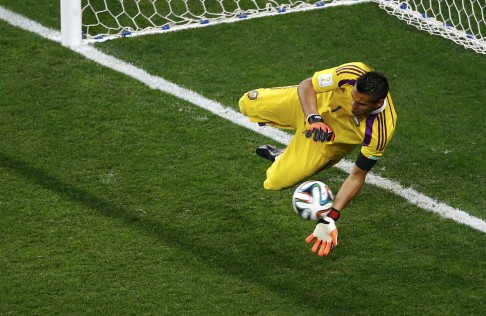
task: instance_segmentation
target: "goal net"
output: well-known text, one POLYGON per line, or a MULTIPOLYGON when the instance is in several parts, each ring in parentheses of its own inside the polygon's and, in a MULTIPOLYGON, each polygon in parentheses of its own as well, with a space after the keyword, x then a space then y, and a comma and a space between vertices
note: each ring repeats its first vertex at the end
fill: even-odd
POLYGON ((424 31, 449 39, 467 48, 470 48, 479 53, 486 54, 486 0, 374 0, 384 9, 389 13, 424 31))
POLYGON ((350 5, 368 2, 374 2, 387 12, 422 30, 444 37, 479 53, 486 54, 486 0, 61 0, 62 29, 66 23, 74 31, 65 38, 77 37, 82 27, 82 42, 96 42, 115 38, 157 33, 161 33, 222 23, 229 23, 252 18, 343 5, 350 5), (80 10, 78 15, 82 15, 82 26, 73 26, 71 21, 77 21, 78 16, 72 13, 78 5, 80 10))
POLYGON ((115 38, 157 33, 224 23, 229 23, 251 18, 315 9, 339 5, 348 5, 374 1, 372 0, 82 0, 83 39, 87 42, 102 41, 115 38))

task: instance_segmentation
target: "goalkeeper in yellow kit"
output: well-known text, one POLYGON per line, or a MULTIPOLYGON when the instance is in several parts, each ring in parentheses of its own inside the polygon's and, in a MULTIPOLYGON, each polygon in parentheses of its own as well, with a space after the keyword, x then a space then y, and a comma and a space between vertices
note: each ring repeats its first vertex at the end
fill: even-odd
POLYGON ((269 145, 260 146, 257 150, 257 154, 272 161, 272 165, 268 168, 264 188, 271 190, 280 190, 296 184, 322 170, 329 168, 337 163, 355 148, 361 144, 361 150, 350 173, 335 196, 333 207, 318 223, 313 233, 305 240, 309 243, 316 238, 312 251, 322 256, 327 255, 332 247, 337 245, 337 229, 334 222, 340 217, 340 212, 357 194, 363 185, 367 174, 382 155, 394 133, 397 117, 389 91, 389 86, 386 77, 360 62, 353 62, 316 72, 313 76, 302 81, 298 86, 258 89, 245 93, 239 101, 240 111, 252 121, 264 125, 268 125, 296 130, 295 134, 285 150, 269 145))

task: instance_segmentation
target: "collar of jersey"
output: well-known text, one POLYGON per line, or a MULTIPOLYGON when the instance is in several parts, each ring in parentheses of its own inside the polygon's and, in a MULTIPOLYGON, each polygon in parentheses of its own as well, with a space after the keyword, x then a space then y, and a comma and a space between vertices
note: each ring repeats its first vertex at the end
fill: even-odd
POLYGON ((371 114, 377 114, 384 111, 387 105, 387 101, 385 98, 383 105, 378 109, 370 113, 371 114))

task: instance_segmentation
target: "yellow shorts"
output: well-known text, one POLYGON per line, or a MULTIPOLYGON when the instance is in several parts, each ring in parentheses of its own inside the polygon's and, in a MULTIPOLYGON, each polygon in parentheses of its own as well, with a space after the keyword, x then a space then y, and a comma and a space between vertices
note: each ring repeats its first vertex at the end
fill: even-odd
POLYGON ((276 127, 296 130, 295 134, 285 150, 267 170, 267 178, 264 182, 264 188, 270 190, 280 190, 294 185, 322 170, 329 168, 337 163, 357 146, 355 145, 337 144, 333 142, 320 143, 305 137, 304 133, 307 128, 307 122, 300 104, 296 86, 279 88, 257 89, 244 94, 239 101, 240 112, 248 117, 252 122, 263 123, 276 127))

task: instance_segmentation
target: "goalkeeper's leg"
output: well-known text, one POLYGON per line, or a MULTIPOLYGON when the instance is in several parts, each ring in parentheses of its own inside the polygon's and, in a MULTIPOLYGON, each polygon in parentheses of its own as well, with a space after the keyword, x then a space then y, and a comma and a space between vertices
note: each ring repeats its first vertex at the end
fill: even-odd
POLYGON ((249 117, 250 121, 260 123, 281 128, 295 129, 297 120, 305 120, 301 106, 299 101, 296 87, 286 87, 282 88, 269 88, 253 90, 244 94, 239 101, 240 112, 249 117))
POLYGON ((337 163, 356 146, 345 146, 329 143, 325 143, 315 142, 306 138, 302 133, 297 132, 286 149, 267 170, 267 177, 264 183, 264 188, 270 190, 280 190, 297 184, 323 170, 331 167, 337 163))

